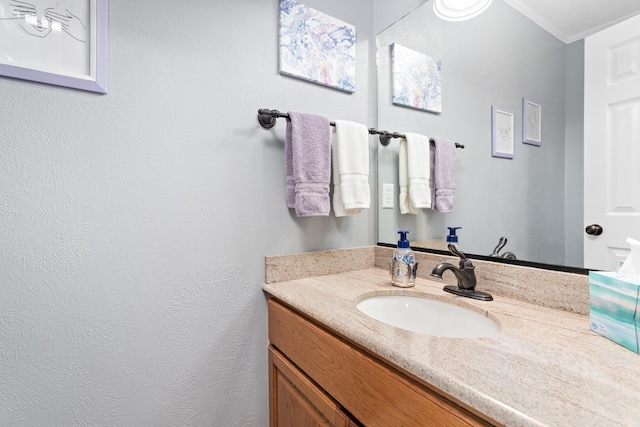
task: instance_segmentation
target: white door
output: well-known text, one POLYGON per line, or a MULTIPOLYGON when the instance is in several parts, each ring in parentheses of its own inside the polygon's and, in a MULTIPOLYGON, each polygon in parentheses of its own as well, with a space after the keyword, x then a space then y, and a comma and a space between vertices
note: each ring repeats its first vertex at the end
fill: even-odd
MULTIPOLYGON (((603 229, 600 235, 584 233, 584 264, 586 268, 616 271, 629 252, 629 246, 625 241, 628 236, 640 240, 640 14, 585 39, 585 62, 584 191, 584 226, 599 225, 603 229)), ((589 231, 597 231, 595 226, 589 231)))

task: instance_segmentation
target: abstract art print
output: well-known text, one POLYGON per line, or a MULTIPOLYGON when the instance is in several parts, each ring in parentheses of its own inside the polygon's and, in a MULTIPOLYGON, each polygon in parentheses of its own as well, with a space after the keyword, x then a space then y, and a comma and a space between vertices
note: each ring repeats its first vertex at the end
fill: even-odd
POLYGON ((107 0, 0 0, 0 75, 10 77, 101 93, 107 93, 107 0))
POLYGON ((392 104, 400 105, 436 113, 442 113, 441 72, 441 61, 429 56, 394 43, 391 47, 392 71, 392 104))
POLYGON ((355 27, 295 1, 291 0, 280 0, 280 38, 279 42, 280 58, 280 73, 296 77, 351 93, 355 92, 355 54, 356 32, 355 27))

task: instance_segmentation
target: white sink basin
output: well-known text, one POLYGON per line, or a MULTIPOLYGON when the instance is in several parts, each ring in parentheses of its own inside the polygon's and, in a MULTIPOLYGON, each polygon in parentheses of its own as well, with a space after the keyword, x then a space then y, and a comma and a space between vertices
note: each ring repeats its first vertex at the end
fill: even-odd
POLYGON ((500 331, 499 323, 478 312, 445 302, 413 296, 388 295, 367 297, 355 305, 359 310, 372 318, 392 326, 419 333, 440 337, 463 338, 473 338, 493 336, 500 331))

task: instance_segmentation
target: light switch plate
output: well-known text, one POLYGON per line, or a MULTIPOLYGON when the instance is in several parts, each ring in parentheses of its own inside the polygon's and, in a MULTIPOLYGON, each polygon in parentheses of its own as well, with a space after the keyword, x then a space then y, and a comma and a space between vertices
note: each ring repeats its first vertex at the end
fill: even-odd
POLYGON ((382 204, 382 208, 386 208, 390 209, 394 208, 394 184, 388 183, 383 183, 383 191, 382 204))

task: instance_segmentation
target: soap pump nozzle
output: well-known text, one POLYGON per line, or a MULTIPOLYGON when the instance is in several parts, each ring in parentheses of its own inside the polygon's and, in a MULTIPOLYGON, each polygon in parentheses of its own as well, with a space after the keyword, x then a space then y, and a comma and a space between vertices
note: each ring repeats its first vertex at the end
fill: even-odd
POLYGON ((453 243, 457 243, 458 241, 458 237, 456 234, 456 230, 458 229, 462 229, 462 227, 447 227, 449 230, 449 234, 447 237, 447 242, 453 243))
POLYGON ((400 234, 400 240, 398 240, 398 244, 397 247, 400 248, 408 248, 410 247, 409 242, 407 238, 407 234, 410 232, 406 230, 400 230, 399 229, 398 234, 400 234))

